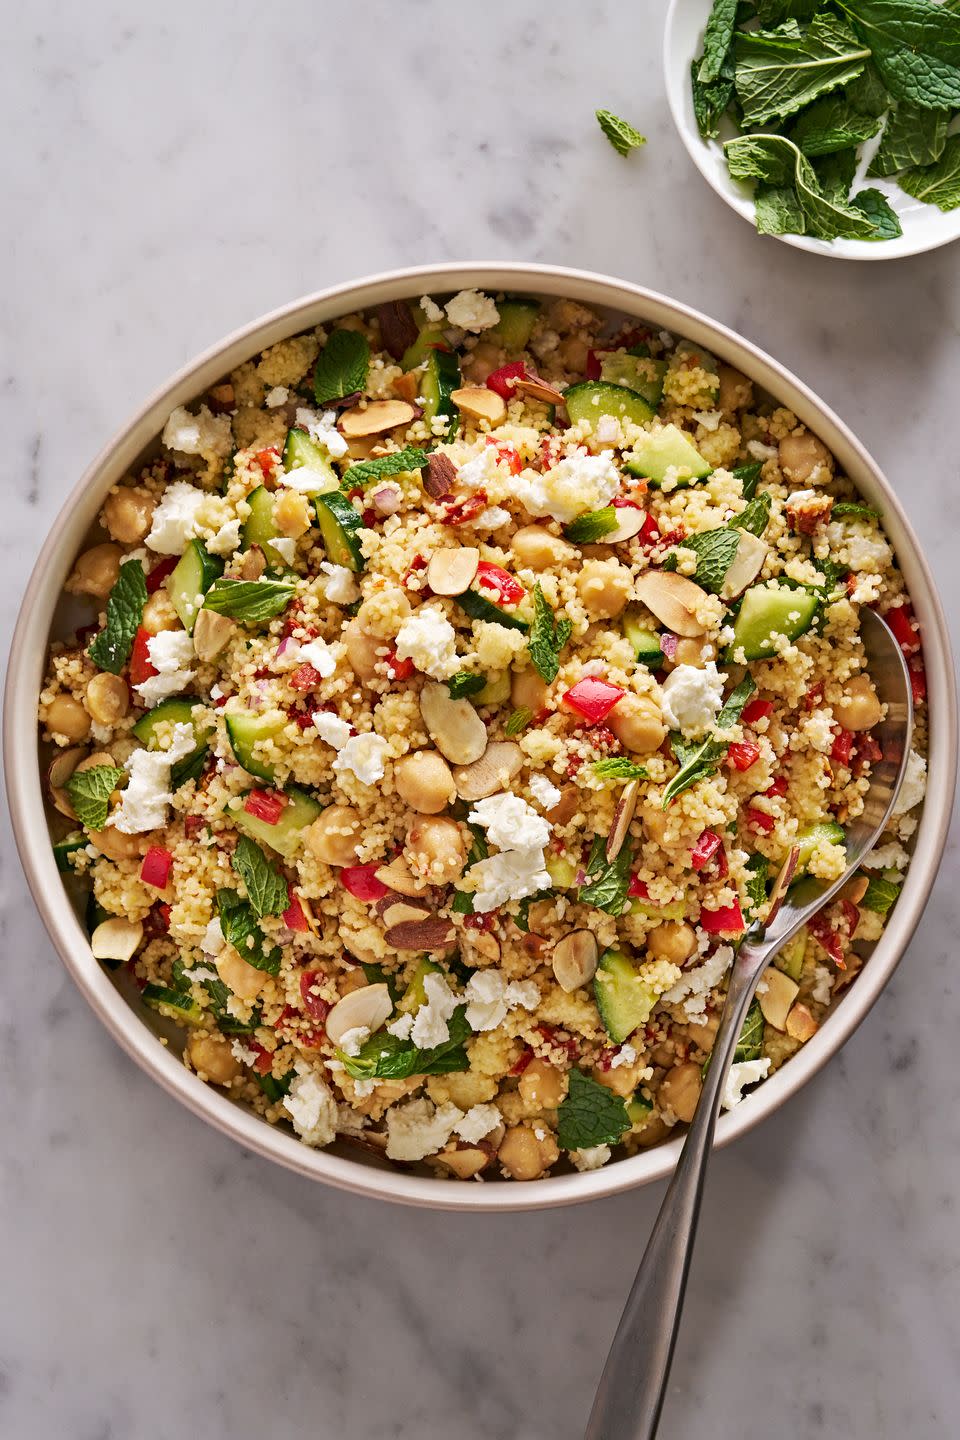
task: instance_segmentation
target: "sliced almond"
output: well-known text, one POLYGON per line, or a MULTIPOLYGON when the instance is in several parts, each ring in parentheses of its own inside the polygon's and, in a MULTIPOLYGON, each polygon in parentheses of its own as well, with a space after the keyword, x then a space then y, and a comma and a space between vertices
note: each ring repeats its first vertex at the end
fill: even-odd
POLYGON ((869 887, 869 878, 865 874, 859 873, 852 876, 841 889, 840 896, 854 905, 859 905, 869 887))
POLYGON ((396 397, 409 403, 415 402, 417 396, 419 384, 419 376, 412 371, 397 376, 392 382, 392 388, 396 397))
POLYGON ((616 507, 617 528, 601 537, 601 543, 614 544, 624 542, 636 536, 641 530, 646 522, 647 512, 641 508, 632 504, 616 507))
POLYGON ((501 944, 496 936, 490 932, 465 929, 461 932, 460 943, 461 952, 469 965, 474 966, 499 964, 502 952, 501 944))
POLYGON ((720 597, 725 600, 734 599, 744 592, 759 575, 767 556, 769 547, 765 542, 747 531, 741 531, 736 552, 724 578, 720 592, 720 597))
POLYGON ((554 948, 552 956, 552 967, 557 982, 565 992, 570 993, 592 980, 597 970, 599 947, 595 937, 590 930, 577 930, 564 937, 554 948))
POLYGON ((239 579, 250 582, 260 580, 266 569, 266 561, 264 553, 259 545, 252 545, 244 555, 239 570, 239 579))
POLYGON ((363 406, 355 406, 341 414, 337 427, 347 439, 361 438, 384 433, 399 426, 408 426, 417 415, 414 405, 402 400, 374 400, 363 406))
POLYGON ((382 1028, 392 1012, 393 1006, 386 983, 378 983, 352 991, 337 1002, 330 1011, 325 1022, 326 1035, 334 1045, 339 1045, 344 1037, 350 1030, 363 1027, 372 1032, 382 1028))
POLYGON ((612 863, 622 848, 627 836, 636 808, 639 791, 639 780, 635 778, 625 786, 618 800, 606 845, 606 856, 608 863, 612 863))
POLYGON ((460 411, 477 419, 488 421, 492 425, 497 425, 506 417, 506 402, 498 393, 484 386, 469 386, 454 390, 451 394, 451 399, 460 411))
POLYGON ((456 928, 449 921, 433 918, 428 918, 417 921, 406 922, 393 926, 385 932, 385 939, 388 945, 400 949, 423 951, 430 953, 450 949, 456 941, 456 928))
POLYGON ((129 961, 142 941, 144 931, 141 921, 133 921, 120 917, 105 920, 95 928, 91 937, 91 949, 95 959, 104 960, 129 961))
POLYGON ((433 742, 445 757, 455 765, 468 765, 479 759, 487 749, 487 734, 485 725, 469 700, 452 698, 446 685, 436 682, 427 682, 421 691, 420 700, 421 716, 433 742))
POLYGON ((781 1032, 785 1030, 787 1016, 799 991, 799 986, 784 973, 773 967, 768 967, 764 972, 757 998, 764 1018, 770 1025, 781 1032))
POLYGON ((578 787, 574 784, 569 784, 562 787, 560 798, 554 806, 545 812, 546 817, 553 826, 566 825, 574 815, 580 803, 580 793, 578 787))
POLYGON ((47 770, 47 782, 50 801, 58 812, 73 820, 78 818, 65 788, 66 783, 88 753, 84 747, 72 747, 57 753, 47 770))
POLYGON ((435 594, 442 596, 457 596, 463 594, 469 587, 476 575, 480 559, 479 549, 463 546, 435 550, 429 561, 427 572, 427 583, 435 594))
POLYGON ((691 580, 676 573, 659 570, 648 570, 640 576, 635 585, 635 595, 669 630, 682 637, 695 637, 705 633, 705 627, 697 618, 697 612, 707 597, 707 593, 691 580))
POLYGON ((417 339, 418 331, 409 305, 402 301, 390 301, 377 306, 376 313, 383 345, 393 359, 400 360, 405 352, 417 339))
MULTIPOLYGON (((383 919, 385 912, 392 906, 398 903, 405 903, 412 914, 396 919, 421 918, 432 913, 430 903, 422 891, 415 895, 405 896, 400 893, 391 893, 379 899, 374 906, 377 917, 383 919)), ((405 864, 401 859, 398 863, 405 864)))
POLYGON ((438 499, 450 493, 459 472, 450 457, 440 452, 432 452, 429 456, 425 469, 421 472, 424 489, 431 498, 438 499))
POLYGON ((524 758, 519 745, 511 741, 489 743, 483 755, 472 764, 455 767, 453 775, 458 794, 464 801, 475 801, 507 789, 522 767, 524 758))
POLYGON ((819 1027, 810 1010, 803 1004, 798 1002, 791 1007, 786 1019, 786 1032, 790 1037, 804 1044, 816 1034, 819 1027))
POLYGON ((473 1147, 451 1149, 428 1158, 428 1164, 447 1169, 460 1179, 469 1179, 480 1173, 491 1162, 491 1156, 482 1149, 473 1147))
POLYGON ((380 914, 386 927, 391 928, 397 925, 422 922, 425 916, 429 916, 429 911, 423 907, 408 904, 403 899, 395 898, 380 914))
POLYGON ((422 888, 403 860, 398 858, 378 868, 374 873, 377 879, 398 894, 409 897, 416 896, 422 888))
POLYGON ((212 661, 224 648, 238 629, 237 622, 230 617, 202 607, 197 614, 194 626, 193 637, 194 648, 198 659, 202 662, 212 661))
POLYGON ((560 406, 564 404, 564 397, 562 392, 554 386, 535 375, 528 374, 515 381, 514 390, 526 398, 537 400, 549 405, 560 406))

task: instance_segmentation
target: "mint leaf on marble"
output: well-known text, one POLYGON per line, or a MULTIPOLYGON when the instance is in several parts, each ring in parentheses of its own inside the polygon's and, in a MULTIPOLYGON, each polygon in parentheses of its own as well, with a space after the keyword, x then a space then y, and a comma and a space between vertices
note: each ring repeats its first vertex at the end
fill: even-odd
POLYGON ((147 598, 146 582, 142 565, 139 560, 131 559, 121 563, 118 577, 111 590, 106 604, 106 623, 89 647, 87 653, 100 669, 118 675, 128 660, 136 633, 140 625, 147 598))
POLYGON ((335 329, 330 335, 316 362, 313 383, 316 402, 320 405, 364 390, 369 366, 369 344, 364 335, 354 330, 335 329))
POLYGON ((718 133, 720 120, 731 104, 734 91, 734 68, 731 50, 717 79, 706 85, 699 80, 700 60, 693 59, 691 69, 691 84, 694 113, 700 135, 705 139, 714 138, 718 133))
POLYGON ((632 149, 646 145, 646 138, 626 121, 607 110, 596 110, 595 115, 601 129, 613 147, 621 156, 626 157, 632 149))
POLYGON ((569 1073, 568 1093, 557 1109, 557 1135, 560 1146, 567 1150, 587 1149, 603 1144, 616 1144, 631 1125, 624 1101, 610 1090, 574 1067, 569 1073))
POLYGON ((855 194, 850 201, 851 205, 861 210, 874 224, 874 233, 870 238, 878 241, 896 238, 903 234, 899 218, 882 192, 874 188, 868 188, 855 194))

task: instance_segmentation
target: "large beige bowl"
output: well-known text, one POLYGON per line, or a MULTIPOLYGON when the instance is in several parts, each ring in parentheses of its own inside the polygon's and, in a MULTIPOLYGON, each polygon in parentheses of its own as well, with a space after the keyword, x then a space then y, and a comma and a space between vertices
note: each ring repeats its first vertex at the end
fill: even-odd
POLYGON ((727 1144, 779 1108, 836 1052, 870 1010, 912 936, 941 860, 955 782, 957 738, 955 690, 945 621, 927 565, 895 495, 869 455, 835 415, 797 379, 745 339, 676 302, 636 286, 584 272, 536 265, 461 264, 397 271, 320 292, 256 321, 209 349, 154 395, 93 462, 67 501, 41 552, 26 592, 13 642, 4 710, 4 743, 10 811, 27 880, 50 935, 76 984, 115 1038, 142 1067, 188 1108, 250 1149, 310 1177, 354 1192, 422 1206, 466 1210, 533 1210, 607 1196, 665 1176, 675 1167, 680 1140, 589 1173, 557 1176, 534 1184, 500 1183, 468 1184, 409 1174, 348 1147, 314 1151, 200 1081, 156 1037, 153 1013, 132 1005, 93 957, 55 866, 48 834, 38 761, 36 703, 62 583, 108 489, 135 467, 158 434, 172 408, 190 400, 262 348, 303 329, 387 300, 470 287, 568 297, 636 317, 688 337, 741 369, 792 409, 822 437, 868 500, 881 507, 922 626, 930 694, 930 782, 912 866, 886 932, 862 972, 817 1035, 787 1065, 718 1124, 718 1144, 727 1144))

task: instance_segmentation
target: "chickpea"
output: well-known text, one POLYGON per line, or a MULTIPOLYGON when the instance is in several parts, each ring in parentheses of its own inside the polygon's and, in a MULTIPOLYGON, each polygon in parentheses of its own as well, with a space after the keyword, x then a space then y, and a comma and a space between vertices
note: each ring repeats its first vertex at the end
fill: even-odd
POLYGON ((844 696, 834 708, 834 716, 840 726, 848 731, 865 731, 871 729, 882 720, 883 708, 870 678, 867 674, 858 674, 846 682, 844 696))
POLYGON ((127 835, 112 827, 108 827, 100 831, 92 831, 88 833, 88 840, 91 845, 107 858, 117 862, 128 860, 138 860, 146 851, 150 842, 150 836, 142 834, 127 835))
POLYGON ((753 404, 753 384, 743 373, 731 366, 721 363, 718 367, 719 384, 717 405, 720 410, 730 412, 749 407, 753 404))
POLYGON ((656 925, 647 936, 647 947, 653 959, 664 960, 681 967, 696 952, 697 944, 694 930, 687 922, 667 921, 656 925))
POLYGON ((701 1067, 696 1062, 688 1061, 676 1066, 668 1072, 660 1084, 659 1095, 661 1106, 672 1110, 678 1120, 688 1124, 693 1118, 702 1088, 701 1067))
POLYGON ((361 680, 372 680, 376 673, 376 666, 380 658, 378 651, 383 642, 364 632, 357 618, 353 618, 344 629, 342 637, 345 645, 348 660, 356 676, 361 680))
POLYGON ((181 621, 165 588, 161 587, 149 596, 144 606, 141 622, 144 629, 151 635, 181 628, 181 621))
POLYGON ((827 447, 812 433, 806 431, 799 435, 789 435, 779 441, 779 463, 786 479, 791 483, 803 482, 815 476, 818 471, 824 471, 818 478, 828 478, 833 470, 833 459, 827 447))
POLYGON ((403 622, 411 613, 411 604, 400 586, 389 585, 378 591, 362 603, 355 618, 363 631, 371 637, 377 637, 380 641, 394 639, 403 622))
POLYGON ((471 1179, 488 1165, 490 1157, 484 1150, 477 1148, 465 1148, 463 1149, 454 1149, 441 1153, 435 1157, 436 1162, 443 1165, 460 1179, 471 1179))
POLYGON ((580 803, 580 793, 578 787, 574 784, 561 787, 561 798, 553 808, 546 812, 546 818, 555 826, 567 824, 575 813, 580 803))
POLYGON ((716 645, 699 637, 692 638, 685 637, 678 639, 674 656, 670 664, 672 668, 681 665, 687 665, 696 668, 704 668, 709 661, 715 661, 717 657, 717 650, 716 645))
POLYGON ((597 1068, 592 1073, 592 1077, 595 1081, 622 1098, 627 1098, 632 1094, 639 1082, 639 1071, 645 1067, 636 1062, 632 1065, 624 1065, 604 1070, 597 1068))
POLYGON ((609 727, 627 750, 640 755, 651 754, 659 748, 668 733, 657 702, 652 696, 638 696, 628 693, 612 708, 607 722, 609 727))
POLYGON ((216 967, 219 977, 238 998, 247 1001, 252 1001, 258 997, 267 982, 267 974, 250 964, 234 946, 227 944, 216 959, 216 967))
POLYGON ((621 615, 631 594, 632 579, 630 570, 614 558, 603 560, 589 560, 583 565, 576 579, 577 591, 591 620, 611 619, 621 615))
POLYGON ((71 696, 66 694, 60 694, 46 707, 45 722, 48 730, 72 742, 78 742, 86 739, 90 731, 90 717, 83 705, 71 696))
POLYGON ((562 340, 558 348, 558 354, 563 367, 568 373, 579 374, 585 371, 589 349, 587 342, 578 336, 572 335, 562 340))
POLYGON ((403 756, 396 764, 394 770, 396 787, 401 799, 415 811, 428 815, 435 815, 444 809, 456 796, 456 788, 448 762, 435 750, 422 750, 403 756))
POLYGON ((549 691, 548 685, 533 667, 529 666, 525 669, 513 672, 511 676, 511 688, 510 693, 511 703, 514 709, 527 709, 535 716, 546 708, 549 691))
POLYGON ((466 863, 466 849, 459 825, 452 819, 419 814, 410 817, 404 853, 411 871, 416 875, 437 884, 449 883, 461 875, 466 863))
POLYGON ((234 1056, 229 1045, 226 1041, 204 1033, 195 1033, 190 1036, 187 1047, 187 1054, 193 1068, 201 1077, 220 1085, 227 1086, 242 1073, 242 1064, 234 1056))
POLYGON ((530 524, 517 531, 510 543, 510 547, 519 565, 538 572, 570 563, 575 554, 574 547, 560 538, 551 534, 544 526, 530 524))
POLYGON ((310 527, 311 521, 309 502, 304 494, 289 488, 284 488, 275 500, 273 512, 274 521, 278 529, 284 536, 296 539, 303 535, 310 527))
POLYGON ((65 589, 72 594, 87 595, 99 599, 106 598, 117 579, 123 553, 120 546, 112 543, 103 543, 95 546, 83 553, 77 560, 73 571, 66 582, 65 589))
POLYGON ((670 1129, 659 1116, 648 1120, 641 1131, 635 1137, 638 1144, 645 1148, 658 1144, 670 1136, 670 1129))
POLYGON ((363 824, 360 814, 353 806, 335 804, 327 807, 306 831, 306 845, 316 858, 328 864, 339 866, 352 865, 356 860, 358 847, 363 829, 363 824))
POLYGON ((559 1157, 559 1151, 552 1133, 544 1129, 544 1140, 538 1139, 533 1126, 524 1124, 508 1127, 498 1151, 498 1158, 502 1166, 513 1179, 520 1181, 538 1179, 559 1157))
POLYGON ((520 1076, 518 1088, 523 1100, 530 1105, 545 1109, 555 1109, 560 1103, 566 1091, 566 1082, 564 1074, 555 1066, 540 1058, 534 1058, 520 1076))
POLYGON ((484 385, 488 377, 500 364, 500 351, 497 345, 489 341, 480 341, 469 354, 462 364, 462 372, 469 384, 484 385))
POLYGON ((88 685, 85 696, 85 705, 92 719, 99 724, 110 726, 125 716, 129 707, 129 690, 126 682, 121 676, 105 672, 95 675, 88 685))
POLYGON ((156 503, 155 499, 145 488, 124 486, 108 496, 102 511, 104 525, 113 540, 125 545, 135 545, 140 543, 150 530, 156 503))

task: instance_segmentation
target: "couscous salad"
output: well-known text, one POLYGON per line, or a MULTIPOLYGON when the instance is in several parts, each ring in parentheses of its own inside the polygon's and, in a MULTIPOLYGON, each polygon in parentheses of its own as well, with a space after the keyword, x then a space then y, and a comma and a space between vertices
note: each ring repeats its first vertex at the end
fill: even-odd
POLYGON ((926 779, 922 640, 879 514, 860 499, 821 441, 745 376, 684 339, 570 303, 465 291, 359 313, 272 346, 168 419, 151 462, 112 490, 65 589, 88 603, 88 624, 53 647, 39 705, 60 870, 85 899, 93 955, 134 982, 145 1004, 183 1027, 185 1065, 314 1147, 342 1137, 447 1177, 535 1179, 570 1164, 586 1170, 659 1142, 693 1115, 738 941, 764 912, 775 868, 797 842, 803 870, 829 881, 845 870, 844 826, 862 810, 883 711, 865 667, 857 620, 864 605, 883 613, 907 655, 918 709, 917 744, 889 831, 836 901, 776 958, 748 1015, 723 1103, 729 1108, 812 1038, 895 904, 926 779))

